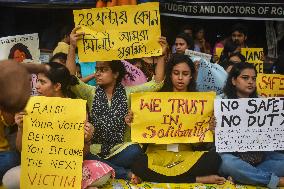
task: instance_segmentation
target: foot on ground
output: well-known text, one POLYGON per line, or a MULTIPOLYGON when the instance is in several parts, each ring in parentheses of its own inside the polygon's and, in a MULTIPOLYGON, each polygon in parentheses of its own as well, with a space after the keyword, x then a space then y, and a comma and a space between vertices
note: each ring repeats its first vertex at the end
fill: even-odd
POLYGON ((226 181, 227 180, 223 177, 221 177, 217 175, 210 175, 208 176, 204 176, 196 177, 196 181, 197 183, 210 184, 217 184, 221 185, 225 183, 226 181))

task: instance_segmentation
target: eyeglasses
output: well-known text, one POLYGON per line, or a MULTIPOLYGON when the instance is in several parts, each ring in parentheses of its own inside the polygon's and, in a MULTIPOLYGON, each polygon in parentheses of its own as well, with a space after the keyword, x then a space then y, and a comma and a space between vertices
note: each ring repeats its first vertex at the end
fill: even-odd
POLYGON ((108 67, 95 67, 95 71, 96 73, 101 72, 99 73, 104 73, 110 70, 111 70, 111 68, 107 66, 108 67))

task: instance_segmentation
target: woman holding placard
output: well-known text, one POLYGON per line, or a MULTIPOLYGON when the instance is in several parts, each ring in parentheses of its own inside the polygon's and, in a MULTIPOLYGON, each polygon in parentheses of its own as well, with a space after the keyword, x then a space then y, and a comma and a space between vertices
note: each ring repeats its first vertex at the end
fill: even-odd
MULTIPOLYGON (((154 76, 154 80, 141 85, 129 87, 124 87, 121 85, 121 81, 127 72, 121 61, 97 62, 95 77, 97 83, 96 87, 85 84, 79 81, 79 84, 73 87, 72 90, 78 97, 86 100, 91 110, 90 120, 95 128, 95 132, 90 149, 91 153, 86 157, 89 159, 95 159, 105 162, 115 169, 117 178, 130 180, 132 174, 130 167, 136 156, 142 153, 142 151, 139 145, 130 142, 130 132, 125 123, 124 118, 128 111, 128 101, 130 93, 148 91, 150 92, 159 90, 163 86, 165 57, 164 57, 167 47, 167 43, 165 38, 161 37, 159 41, 163 49, 163 55, 158 58, 158 62, 156 68, 156 75, 154 76)), ((70 47, 68 55, 67 66, 71 73, 75 75, 75 50, 77 45, 77 41, 84 33, 75 33, 81 27, 75 27, 71 33, 70 38, 70 47)))
MULTIPOLYGON (((270 152, 247 152, 225 153, 221 153, 222 163, 219 171, 221 175, 228 177, 229 176, 235 181, 239 183, 253 185, 261 185, 266 186, 269 188, 277 188, 277 186, 284 186, 284 154, 282 153, 272 151, 270 152)), ((252 98, 257 98, 256 85, 256 80, 257 72, 253 64, 245 63, 238 63, 233 66, 229 74, 226 84, 224 88, 224 94, 220 95, 220 97, 225 99, 252 98)))
MULTIPOLYGON (((70 90, 70 86, 77 84, 77 79, 69 73, 68 69, 64 65, 53 62, 49 62, 51 63, 45 64, 48 69, 49 70, 43 73, 38 73, 38 79, 36 87, 38 93, 43 96, 52 97, 60 97, 62 98, 75 97, 73 93, 70 90)), ((13 168, 6 173, 3 178, 3 184, 7 189, 11 189, 20 188, 20 166, 13 168)), ((21 112, 15 115, 15 121, 18 126, 18 129, 16 143, 18 150, 21 151, 22 147, 22 141, 23 117, 25 114, 25 112, 21 112)), ((94 130, 93 126, 88 122, 86 122, 84 128, 84 134, 85 132, 84 139, 85 141, 84 154, 88 153, 89 146, 88 142, 91 140, 94 130)))
MULTIPOLYGON (((145 181, 155 182, 178 183, 192 183, 196 182, 198 183, 221 184, 225 183, 226 179, 217 175, 218 169, 221 162, 219 155, 215 152, 210 150, 206 145, 202 144, 194 145, 196 144, 179 144, 167 145, 149 144, 146 153, 140 156, 135 162, 132 167, 132 170, 136 176, 134 176, 133 181, 141 182, 140 178, 145 181), (177 150, 169 150, 172 148, 179 149, 177 150), (203 150, 205 151, 199 151, 199 149, 203 150), (177 148, 173 147, 177 145, 177 148), (204 152, 208 150, 210 152, 204 152), (154 161, 150 161, 151 158, 154 161)), ((195 74, 195 67, 193 62, 187 55, 179 54, 173 54, 169 62, 166 74, 165 85, 160 91, 167 92, 196 92, 196 86, 194 74, 195 74)), ((126 118, 126 123, 131 123, 133 116, 131 112, 126 118)))

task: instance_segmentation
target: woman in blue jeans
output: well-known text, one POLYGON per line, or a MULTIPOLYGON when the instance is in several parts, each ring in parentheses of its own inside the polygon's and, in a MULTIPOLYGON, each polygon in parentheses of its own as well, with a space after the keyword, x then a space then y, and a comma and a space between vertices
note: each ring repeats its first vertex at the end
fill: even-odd
MULTIPOLYGON (((275 188, 279 187, 284 186, 284 153, 276 152, 260 152, 245 152, 225 153, 221 153, 222 162, 219 171, 221 175, 228 177, 228 176, 232 177, 233 181, 244 184, 255 185, 267 186, 269 188, 275 188)), ((224 88, 224 94, 221 95, 221 98, 233 99, 244 98, 257 98, 256 85, 256 78, 257 72, 253 64, 245 63, 239 63, 235 64, 229 74, 226 84, 224 88)))
POLYGON ((1 185, 4 174, 10 169, 20 164, 20 156, 18 152, 14 150, 11 150, 11 146, 9 144, 8 139, 6 136, 5 130, 8 129, 9 129, 10 126, 14 125, 14 117, 13 113, 8 113, 4 111, 0 110, 0 185, 1 185))

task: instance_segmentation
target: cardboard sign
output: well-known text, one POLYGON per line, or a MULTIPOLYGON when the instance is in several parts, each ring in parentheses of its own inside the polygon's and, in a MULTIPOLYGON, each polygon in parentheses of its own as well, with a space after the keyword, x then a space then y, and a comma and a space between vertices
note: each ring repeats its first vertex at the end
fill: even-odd
POLYGON ((259 74, 258 73, 256 82, 257 84, 257 91, 259 95, 266 97, 280 97, 284 96, 284 75, 276 74, 259 74))
POLYGON ((197 82, 197 90, 200 91, 205 92, 210 91, 214 91, 218 94, 224 93, 223 92, 223 88, 224 86, 228 75, 224 68, 218 64, 214 64, 207 61, 203 59, 201 59, 199 65, 198 74, 196 84, 197 82))
POLYGON ((158 56, 162 54, 162 49, 158 41, 159 37, 161 36, 160 25, 159 3, 145 3, 137 5, 131 5, 110 7, 76 10, 73 11, 75 24, 81 26, 80 31, 86 32, 82 39, 78 41, 78 48, 79 58, 81 62, 104 61, 129 59, 145 57, 158 56))
POLYGON ((213 113, 213 104, 216 93, 212 92, 203 93, 201 92, 180 92, 176 93, 170 92, 148 92, 146 93, 135 93, 131 95, 131 108, 134 114, 134 120, 131 129, 131 137, 133 142, 144 143, 170 144, 175 143, 185 143, 208 142, 212 142, 213 140, 212 134, 208 127, 213 113))
POLYGON ((214 109, 215 116, 217 120, 217 125, 215 131, 215 143, 217 152, 235 152, 258 151, 265 151, 284 150, 284 98, 244 98, 242 99, 219 99, 215 100, 214 109))
POLYGON ((21 188, 37 189, 39 188, 44 189, 81 188, 83 155, 84 137, 84 126, 86 118, 86 101, 79 99, 73 99, 53 97, 41 97, 37 96, 30 99, 26 108, 27 114, 24 118, 23 135, 22 139, 21 168, 21 188))
POLYGON ((203 59, 209 62, 211 61, 211 59, 212 55, 204 53, 194 51, 190 50, 186 50, 185 52, 185 56, 186 55, 193 57, 197 57, 201 59, 203 59))
MULTIPOLYGON (((263 65, 264 59, 263 48, 241 48, 241 54, 246 57, 246 62, 254 64, 258 73, 263 73, 263 65)), ((223 50, 223 48, 216 48, 216 54, 220 59, 221 54, 223 50)))
POLYGON ((0 60, 10 59, 14 59, 18 62, 24 62, 33 61, 38 64, 40 55, 39 44, 39 40, 38 35, 39 34, 35 33, 33 34, 29 34, 21 35, 11 36, 0 38, 0 50, 1 48, 0 55, 0 60))

